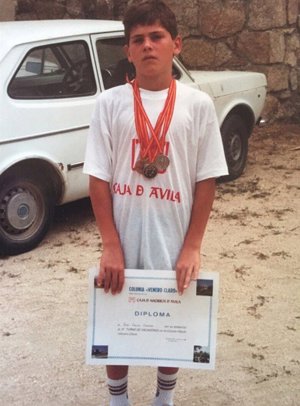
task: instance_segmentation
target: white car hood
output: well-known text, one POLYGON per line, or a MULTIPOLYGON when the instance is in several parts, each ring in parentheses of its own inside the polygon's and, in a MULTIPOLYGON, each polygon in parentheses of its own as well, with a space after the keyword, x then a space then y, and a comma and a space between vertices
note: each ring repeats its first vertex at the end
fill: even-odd
POLYGON ((265 87, 267 86, 265 75, 261 73, 254 72, 228 71, 190 71, 191 76, 199 86, 200 88, 209 85, 211 90, 212 96, 217 97, 245 91, 256 88, 265 87))

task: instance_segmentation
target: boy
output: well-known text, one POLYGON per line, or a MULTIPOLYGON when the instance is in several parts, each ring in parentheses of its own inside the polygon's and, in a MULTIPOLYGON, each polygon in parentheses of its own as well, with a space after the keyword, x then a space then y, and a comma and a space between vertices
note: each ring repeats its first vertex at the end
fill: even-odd
MULTIPOLYGON (((104 285, 105 292, 116 294, 122 290, 124 279, 124 268, 159 270, 175 270, 179 294, 188 288, 191 279, 197 278, 200 267, 200 247, 215 195, 215 178, 228 174, 218 125, 212 101, 206 94, 175 81, 172 76, 172 59, 181 52, 181 39, 178 35, 175 15, 163 1, 145 0, 132 3, 126 13, 124 20, 126 44, 125 48, 129 62, 133 63, 136 73, 134 81, 102 93, 98 98, 88 139, 84 171, 90 175, 90 195, 94 212, 104 248, 100 263, 98 282, 104 285)), ((107 366, 108 383, 111 406, 124 406, 130 404, 127 395, 127 382, 128 366, 107 366)), ((157 393, 153 401, 152 406, 172 406, 178 368, 158 367, 157 393)))

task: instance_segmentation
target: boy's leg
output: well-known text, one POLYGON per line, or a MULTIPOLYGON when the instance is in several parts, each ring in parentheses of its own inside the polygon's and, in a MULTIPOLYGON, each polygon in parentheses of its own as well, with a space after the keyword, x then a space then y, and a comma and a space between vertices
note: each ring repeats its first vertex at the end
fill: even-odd
POLYGON ((151 406, 174 406, 173 399, 176 384, 178 368, 159 367, 157 373, 157 391, 156 396, 151 406))
POLYGON ((130 404, 128 400, 127 390, 128 370, 128 366, 106 366, 108 381, 108 387, 110 395, 110 406, 129 406, 130 404))

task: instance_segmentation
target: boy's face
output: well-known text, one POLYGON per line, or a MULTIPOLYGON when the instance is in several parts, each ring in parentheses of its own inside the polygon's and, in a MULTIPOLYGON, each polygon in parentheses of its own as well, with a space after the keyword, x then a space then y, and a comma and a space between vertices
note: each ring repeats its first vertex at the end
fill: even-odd
POLYGON ((181 50, 181 39, 178 35, 175 39, 172 38, 170 33, 158 23, 151 25, 138 25, 132 28, 130 33, 129 44, 125 48, 127 54, 128 60, 134 64, 138 80, 142 77, 151 80, 154 78, 169 78, 172 73, 172 63, 173 57, 179 54, 181 50))

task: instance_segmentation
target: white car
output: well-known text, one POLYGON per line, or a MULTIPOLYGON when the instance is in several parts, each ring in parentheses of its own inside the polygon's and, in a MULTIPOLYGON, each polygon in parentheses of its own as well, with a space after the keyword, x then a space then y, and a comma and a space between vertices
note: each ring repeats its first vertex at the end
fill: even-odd
MULTIPOLYGON (((118 21, 84 20, 51 20, 45 21, 0 22, 0 234, 0 252, 7 255, 16 254, 30 250, 42 240, 50 225, 55 206, 88 196, 88 178, 82 171, 87 132, 96 96, 105 89, 125 82, 125 75, 134 76, 134 69, 127 61, 123 52, 123 24, 118 21)), ((263 74, 250 72, 211 72, 189 71, 175 58, 174 63, 174 75, 178 80, 208 93, 214 101, 222 134, 230 175, 225 179, 236 179, 243 171, 247 160, 248 139, 261 114, 266 94, 266 79, 263 74)))

